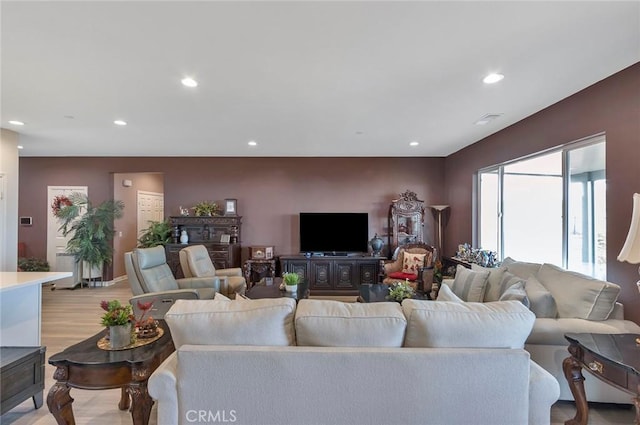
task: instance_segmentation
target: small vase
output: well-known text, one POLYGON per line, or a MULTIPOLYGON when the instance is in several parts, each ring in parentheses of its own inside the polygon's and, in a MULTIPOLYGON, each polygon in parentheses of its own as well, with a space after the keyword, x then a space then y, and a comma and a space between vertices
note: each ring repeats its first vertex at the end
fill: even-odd
POLYGON ((109 338, 110 348, 114 349, 121 348, 127 346, 131 344, 131 322, 126 325, 109 326, 109 338))
POLYGON ((183 244, 187 244, 189 240, 188 234, 187 234, 186 230, 182 230, 180 238, 180 243, 183 244))
POLYGON ((286 285, 285 283, 285 291, 293 293, 293 292, 297 292, 297 285, 286 285))

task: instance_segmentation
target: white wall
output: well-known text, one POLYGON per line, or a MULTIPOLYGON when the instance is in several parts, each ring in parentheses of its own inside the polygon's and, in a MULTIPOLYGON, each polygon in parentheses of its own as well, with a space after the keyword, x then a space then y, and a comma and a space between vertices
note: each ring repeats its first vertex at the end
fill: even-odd
POLYGON ((0 191, 2 191, 0 203, 0 271, 15 271, 17 267, 18 222, 18 182, 19 176, 18 139, 18 134, 12 131, 4 129, 0 129, 0 176, 0 191))

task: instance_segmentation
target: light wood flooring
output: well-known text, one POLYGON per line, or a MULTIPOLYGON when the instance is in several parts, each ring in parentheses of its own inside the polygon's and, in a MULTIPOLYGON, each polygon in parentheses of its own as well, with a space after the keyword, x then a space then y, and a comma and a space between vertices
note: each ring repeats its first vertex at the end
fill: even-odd
MULTIPOLYGON (((52 291, 50 286, 43 287, 42 342, 47 348, 47 358, 69 346, 93 335, 101 330, 99 319, 101 312, 99 305, 100 300, 118 299, 125 302, 130 298, 131 294, 128 283, 124 281, 108 287, 86 288, 73 290, 63 289, 52 291)), ((131 417, 128 411, 120 411, 117 407, 121 390, 111 390, 95 391, 72 389, 70 394, 74 398, 73 409, 77 425, 105 425, 132 424, 131 417)), ((45 403, 39 410, 34 410, 32 401, 28 400, 0 417, 0 424, 29 425, 55 425, 56 422, 46 406, 46 395, 54 382, 53 378, 54 368, 46 364, 45 403)), ((633 409, 614 405, 597 405, 591 406, 589 423, 593 425, 608 424, 614 425, 633 424, 635 413, 633 409)), ((572 402, 558 402, 552 407, 551 414, 552 425, 563 424, 565 420, 572 418, 575 413, 575 408, 572 402)), ((154 405, 151 415, 150 425, 156 425, 157 412, 154 405)), ((343 301, 354 301, 356 297, 335 297, 343 301)))

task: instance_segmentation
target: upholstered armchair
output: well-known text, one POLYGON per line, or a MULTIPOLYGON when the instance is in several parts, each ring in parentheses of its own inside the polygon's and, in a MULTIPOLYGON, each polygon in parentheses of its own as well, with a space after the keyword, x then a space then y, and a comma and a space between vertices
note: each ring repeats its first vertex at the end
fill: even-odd
POLYGON ((241 268, 216 269, 212 262, 206 247, 203 245, 191 245, 180 250, 179 255, 180 264, 185 277, 216 277, 220 279, 220 293, 234 299, 236 293, 244 294, 247 287, 245 278, 243 276, 241 268))
POLYGON ((137 301, 146 302, 153 301, 152 316, 156 318, 163 318, 166 312, 176 299, 212 299, 220 287, 221 279, 216 277, 175 279, 166 261, 165 249, 161 246, 150 248, 138 248, 132 252, 128 252, 124 254, 125 267, 130 285, 134 296, 130 301, 134 308, 137 309, 137 301))
POLYGON ((416 289, 423 283, 422 289, 426 292, 430 292, 434 278, 433 277, 434 272, 433 267, 436 255, 436 251, 434 247, 423 243, 405 244, 398 249, 396 259, 388 262, 384 263, 384 277, 382 282, 389 285, 408 280, 412 287, 416 289))

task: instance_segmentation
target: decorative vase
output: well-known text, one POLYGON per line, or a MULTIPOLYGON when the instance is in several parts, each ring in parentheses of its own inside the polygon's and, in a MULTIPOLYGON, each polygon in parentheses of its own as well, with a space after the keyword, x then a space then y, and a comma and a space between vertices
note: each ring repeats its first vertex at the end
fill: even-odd
POLYGON ((286 285, 285 283, 285 291, 293 293, 293 292, 297 292, 297 285, 286 285))
POLYGON ((372 256, 379 256, 384 244, 384 242, 375 232, 375 236, 371 239, 369 243, 372 249, 372 256))
POLYGON ((189 240, 189 238, 186 230, 182 230, 180 237, 180 243, 183 244, 187 244, 189 240))
POLYGON ((121 348, 127 346, 131 344, 131 323, 125 325, 109 326, 109 340, 110 348, 114 349, 121 348))

